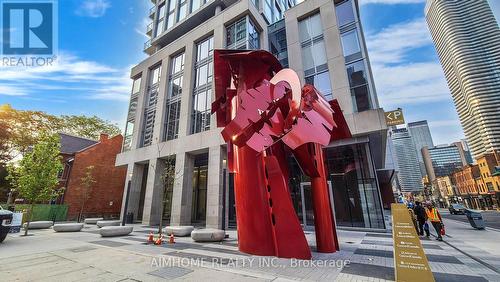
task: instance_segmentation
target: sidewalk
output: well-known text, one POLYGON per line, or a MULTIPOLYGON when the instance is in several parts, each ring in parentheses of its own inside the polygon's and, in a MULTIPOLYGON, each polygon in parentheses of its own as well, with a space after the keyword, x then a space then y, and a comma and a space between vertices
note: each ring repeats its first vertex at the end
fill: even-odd
MULTIPOLYGON (((235 231, 228 231, 230 238, 222 243, 195 243, 189 238, 176 238, 176 244, 166 244, 160 247, 145 244, 147 234, 156 229, 135 224, 132 236, 106 239, 99 236, 97 228, 87 226, 81 233, 55 233, 51 230, 33 231, 34 236, 27 237, 11 236, 0 246, 0 275, 2 281, 25 280, 95 281, 119 281, 130 280, 149 281, 172 280, 195 281, 287 281, 292 280, 315 281, 394 281, 392 244, 392 234, 371 233, 339 230, 340 251, 330 255, 313 252, 313 261, 307 261, 251 256, 238 251, 235 231)), ((445 243, 434 240, 423 240, 423 246, 437 281, 500 281, 500 275, 492 270, 445 243)), ((314 251, 314 232, 306 232, 306 236, 314 251)), ((453 223, 446 223, 453 237, 454 228, 453 223)), ((500 257, 489 254, 488 263, 500 257)), ((447 240, 459 240, 454 237, 447 240)), ((472 246, 471 251, 476 251, 472 246)))
POLYGON ((500 271, 500 243, 498 239, 500 236, 500 230, 492 228, 487 228, 483 230, 478 230, 471 227, 470 224, 450 219, 444 219, 446 234, 444 238, 445 242, 450 244, 453 247, 468 255, 468 256, 493 268, 500 271))

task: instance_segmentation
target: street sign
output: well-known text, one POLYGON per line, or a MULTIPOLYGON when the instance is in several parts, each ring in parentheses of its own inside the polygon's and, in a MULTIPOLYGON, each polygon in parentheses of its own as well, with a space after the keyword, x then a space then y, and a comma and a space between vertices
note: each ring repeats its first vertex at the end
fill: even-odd
POLYGON ((423 281, 427 281, 431 282, 435 281, 426 256, 422 247, 413 222, 407 207, 403 204, 391 204, 392 219, 393 225, 393 236, 395 275, 396 281, 414 282, 423 281))
POLYGON ((386 112, 385 113, 386 124, 389 126, 392 126, 404 124, 405 122, 403 114, 402 109, 397 109, 397 110, 386 112))

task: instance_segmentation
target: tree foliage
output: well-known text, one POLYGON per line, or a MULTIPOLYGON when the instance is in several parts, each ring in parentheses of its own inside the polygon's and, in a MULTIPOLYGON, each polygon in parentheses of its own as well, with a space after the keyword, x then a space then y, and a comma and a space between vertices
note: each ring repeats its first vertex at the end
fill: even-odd
POLYGON ((58 175, 63 167, 59 156, 60 152, 59 136, 56 133, 51 135, 43 133, 40 137, 38 142, 34 145, 30 151, 26 153, 17 166, 10 164, 8 168, 9 175, 6 177, 12 182, 20 196, 31 205, 27 221, 27 226, 25 232, 25 236, 29 227, 29 223, 31 220, 32 208, 35 203, 46 202, 58 196, 58 192, 56 188, 58 184, 58 175))
POLYGON ((32 150, 24 155, 17 166, 11 165, 8 168, 9 175, 7 179, 12 180, 20 196, 30 203, 44 202, 49 200, 56 196, 55 189, 59 183, 58 176, 63 167, 60 159, 59 142, 59 136, 54 134, 53 135, 43 134, 38 142, 34 145, 32 150))
POLYGON ((120 130, 116 125, 95 116, 90 117, 70 115, 56 116, 39 111, 29 111, 17 110, 6 104, 0 106, 0 162, 6 162, 15 157, 19 154, 23 155, 40 139, 43 132, 51 134, 60 133, 65 133, 91 139, 98 140, 101 133, 105 133, 112 136, 119 134, 120 130))

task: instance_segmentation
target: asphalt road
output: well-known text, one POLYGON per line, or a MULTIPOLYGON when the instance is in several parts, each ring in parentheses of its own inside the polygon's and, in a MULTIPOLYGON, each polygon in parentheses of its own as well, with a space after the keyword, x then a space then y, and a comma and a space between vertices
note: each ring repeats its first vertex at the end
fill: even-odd
MULTIPOLYGON (((500 212, 494 211, 484 211, 481 213, 485 222, 486 226, 487 227, 494 228, 500 230, 500 212)), ((454 215, 450 214, 448 210, 440 209, 441 214, 444 219, 444 223, 446 226, 446 219, 451 219, 468 223, 468 221, 466 215, 458 214, 459 215, 454 215)))

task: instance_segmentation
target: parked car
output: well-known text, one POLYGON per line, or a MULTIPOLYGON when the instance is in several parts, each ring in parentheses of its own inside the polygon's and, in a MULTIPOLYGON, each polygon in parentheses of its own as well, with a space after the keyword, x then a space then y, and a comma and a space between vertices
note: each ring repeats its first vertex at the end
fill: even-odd
POLYGON ((4 211, 0 205, 0 243, 4 241, 6 237, 10 230, 11 223, 13 215, 11 211, 5 210, 4 211))
POLYGON ((465 207, 463 205, 459 204, 452 204, 449 206, 449 210, 451 214, 465 214, 465 207))

